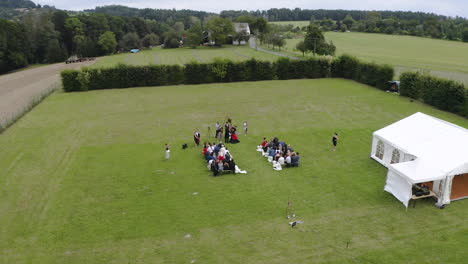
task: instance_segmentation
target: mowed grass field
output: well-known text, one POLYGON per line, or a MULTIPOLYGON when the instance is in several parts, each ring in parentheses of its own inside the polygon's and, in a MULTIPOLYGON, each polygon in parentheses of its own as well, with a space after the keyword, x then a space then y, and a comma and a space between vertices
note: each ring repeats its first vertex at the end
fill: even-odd
MULTIPOLYGON (((397 76, 403 71, 418 69, 428 70, 435 75, 468 83, 468 43, 408 36, 386 35, 382 34, 327 32, 325 36, 327 40, 331 40, 337 47, 337 55, 347 53, 366 61, 375 62, 379 64, 389 64, 395 67, 397 72, 397 76)), ((288 39, 285 51, 297 55, 302 53, 294 50, 296 45, 301 39, 288 39)))
POLYGON ((392 94, 350 81, 338 79, 320 79, 140 88, 73 93, 55 93, 0 136, 0 263, 464 263, 468 257, 466 246, 468 242, 468 200, 454 202, 444 210, 436 209, 431 200, 419 201, 416 207, 407 210, 391 195, 383 191, 387 169, 369 158, 372 132, 418 111, 427 113, 468 128, 468 120, 392 94), (207 133, 207 127, 228 117, 241 127, 243 120, 249 121, 250 135, 240 137, 241 143, 228 146, 240 168, 246 170, 248 174, 213 176, 207 169, 199 148, 193 147, 192 134, 198 127, 202 133, 202 141, 215 141, 207 133), (277 171, 254 149, 264 137, 277 136, 293 146, 302 156, 302 167, 277 171), (286 209, 288 200, 292 201, 297 220, 304 221, 293 229, 287 224, 286 209), (332 152, 331 138, 334 131, 340 133, 338 152, 332 152), (172 144, 172 157, 168 162, 164 160, 164 143, 172 144), (189 143, 189 149, 181 150, 182 143, 189 143))
POLYGON ((195 61, 203 63, 212 61, 216 58, 226 58, 235 61, 241 61, 253 58, 260 60, 264 60, 271 61, 275 60, 279 57, 274 55, 252 49, 248 45, 244 46, 234 46, 226 45, 220 48, 218 47, 199 47, 195 49, 190 48, 168 49, 164 49, 157 47, 150 50, 144 50, 135 54, 131 53, 126 53, 103 57, 92 67, 105 67, 114 66, 119 63, 136 65, 157 64, 177 64, 181 65, 195 61))

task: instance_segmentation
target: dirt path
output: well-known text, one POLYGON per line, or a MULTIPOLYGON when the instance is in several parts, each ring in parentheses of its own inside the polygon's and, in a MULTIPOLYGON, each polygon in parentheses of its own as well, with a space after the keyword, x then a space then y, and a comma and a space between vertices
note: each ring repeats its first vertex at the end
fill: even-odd
POLYGON ((60 72, 65 69, 76 69, 85 66, 93 65, 96 61, 95 61, 70 64, 60 63, 34 68, 0 76, 0 125, 4 125, 24 111, 24 109, 28 107, 33 100, 54 88, 60 86, 60 72))

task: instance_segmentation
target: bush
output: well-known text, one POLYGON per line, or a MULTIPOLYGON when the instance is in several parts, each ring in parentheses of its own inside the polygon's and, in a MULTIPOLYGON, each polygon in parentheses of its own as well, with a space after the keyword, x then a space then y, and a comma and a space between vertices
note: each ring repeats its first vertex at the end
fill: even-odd
POLYGON ((78 70, 70 70, 68 69, 61 72, 61 74, 62 82, 65 92, 69 92, 80 91, 80 84, 77 80, 77 79, 79 72, 78 70))
POLYGON ((287 58, 279 58, 274 64, 275 71, 276 75, 279 80, 285 80, 290 79, 290 60, 287 58))
POLYGON ((468 93, 463 84, 458 83, 454 81, 441 78, 434 77, 427 74, 423 74, 411 72, 406 72, 401 75, 400 92, 402 96, 406 96, 418 100, 420 100, 437 108, 454 113, 467 116, 468 93))
POLYGON ((332 77, 338 77, 342 78, 351 79, 368 85, 376 87, 382 90, 386 90, 388 87, 388 82, 392 80, 394 75, 394 70, 391 66, 387 65, 378 65, 374 63, 365 63, 360 61, 356 58, 352 56, 348 55, 343 55, 338 57, 332 61, 331 69, 331 73, 332 77))
POLYGON ((420 92, 416 84, 417 79, 419 78, 418 75, 420 74, 413 72, 405 72, 400 75, 400 95, 408 97, 415 99, 419 99, 420 95, 420 92))

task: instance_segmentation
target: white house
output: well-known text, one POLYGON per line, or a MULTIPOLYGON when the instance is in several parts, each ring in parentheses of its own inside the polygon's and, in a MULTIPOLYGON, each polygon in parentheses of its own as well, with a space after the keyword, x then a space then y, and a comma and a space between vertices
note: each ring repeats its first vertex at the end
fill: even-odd
POLYGON ((233 39, 233 45, 244 45, 248 42, 245 41, 248 40, 249 37, 251 33, 250 28, 248 23, 233 23, 234 27, 234 31, 237 33, 240 33, 245 36, 244 37, 243 39, 233 39))
POLYGON ((425 183, 431 187, 437 198, 439 204, 449 204, 451 201, 468 198, 468 130, 464 128, 437 118, 421 113, 416 113, 395 123, 373 133, 373 139, 371 157, 388 168, 385 190, 391 193, 407 207, 412 195, 412 185, 420 183, 425 183))

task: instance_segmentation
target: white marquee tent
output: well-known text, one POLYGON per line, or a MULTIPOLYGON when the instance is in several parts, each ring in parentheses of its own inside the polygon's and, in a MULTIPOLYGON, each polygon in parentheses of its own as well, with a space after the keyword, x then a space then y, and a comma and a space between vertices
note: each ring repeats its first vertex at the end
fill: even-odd
POLYGON ((373 133, 373 140, 371 157, 388 168, 385 190, 391 193, 407 207, 412 195, 412 185, 420 183, 432 183, 432 191, 436 194, 439 204, 448 204, 452 201, 468 197, 468 130, 464 128, 422 113, 416 113, 395 123, 373 133))

